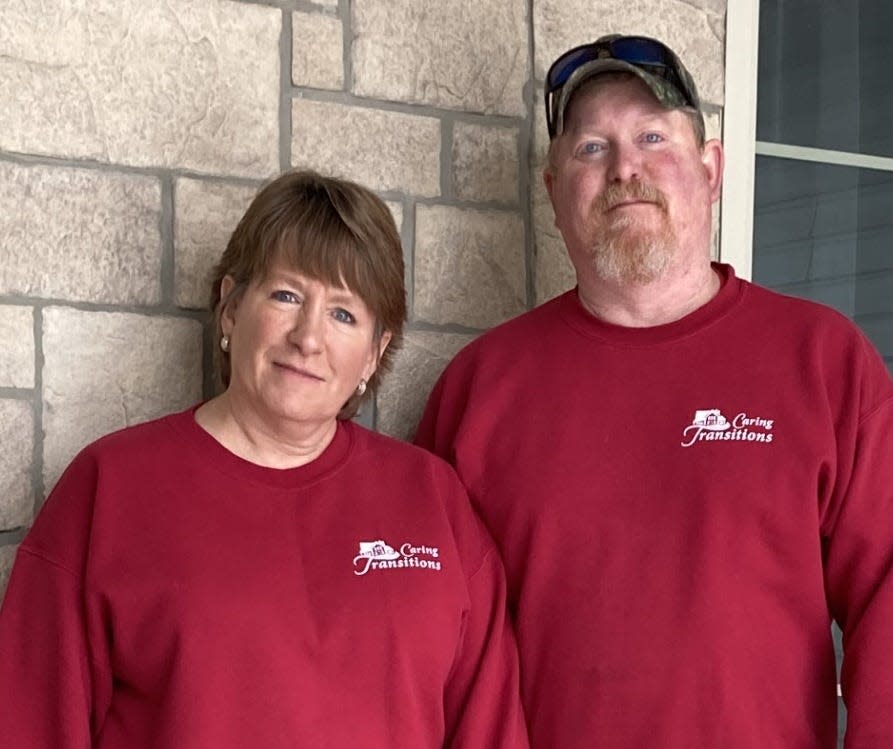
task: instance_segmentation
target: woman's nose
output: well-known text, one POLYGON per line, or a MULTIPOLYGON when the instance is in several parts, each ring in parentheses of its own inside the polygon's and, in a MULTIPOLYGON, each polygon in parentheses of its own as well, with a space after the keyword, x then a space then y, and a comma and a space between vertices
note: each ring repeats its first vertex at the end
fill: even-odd
POLYGON ((289 341, 299 349, 305 355, 322 350, 324 337, 324 315, 322 311, 313 309, 312 305, 304 304, 298 313, 288 337, 289 341))

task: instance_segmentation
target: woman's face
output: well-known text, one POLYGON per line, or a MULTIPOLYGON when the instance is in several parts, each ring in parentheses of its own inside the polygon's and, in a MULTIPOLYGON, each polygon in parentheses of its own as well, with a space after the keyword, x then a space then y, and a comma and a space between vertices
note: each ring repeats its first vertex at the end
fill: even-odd
MULTIPOLYGON (((279 261, 274 263, 266 277, 254 280, 241 296, 226 305, 221 316, 222 332, 229 337, 231 374, 227 393, 243 408, 251 409, 260 419, 274 423, 282 419, 317 427, 332 422, 361 381, 371 377, 390 338, 387 331, 378 342, 374 338, 376 320, 364 301, 347 288, 335 287, 296 272, 279 261)), ((221 285, 224 298, 235 283, 227 276, 221 285)))

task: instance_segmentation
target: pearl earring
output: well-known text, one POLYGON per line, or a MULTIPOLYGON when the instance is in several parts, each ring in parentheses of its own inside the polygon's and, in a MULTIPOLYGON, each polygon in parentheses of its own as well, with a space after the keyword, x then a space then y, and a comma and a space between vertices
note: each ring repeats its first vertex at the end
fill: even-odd
POLYGON ((367 388, 367 383, 365 379, 361 379, 356 389, 356 394, 361 397, 365 392, 367 388))
POLYGON ((220 347, 224 352, 228 352, 230 347, 230 339, 228 335, 223 335, 220 341, 220 347))

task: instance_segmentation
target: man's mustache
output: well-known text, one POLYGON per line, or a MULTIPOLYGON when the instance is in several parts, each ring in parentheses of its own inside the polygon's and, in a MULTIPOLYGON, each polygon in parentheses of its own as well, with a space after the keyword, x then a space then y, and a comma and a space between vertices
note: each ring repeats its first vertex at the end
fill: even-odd
POLYGON ((633 200, 653 203, 665 211, 667 207, 667 200, 663 192, 653 186, 637 180, 624 183, 612 183, 594 200, 593 207, 600 212, 605 212, 626 201, 633 200))

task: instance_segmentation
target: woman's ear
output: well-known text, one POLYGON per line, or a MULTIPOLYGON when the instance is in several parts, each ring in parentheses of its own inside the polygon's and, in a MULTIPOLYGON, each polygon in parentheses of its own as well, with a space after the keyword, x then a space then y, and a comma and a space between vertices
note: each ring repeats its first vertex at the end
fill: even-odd
POLYGON ((235 321, 234 314, 239 300, 232 294, 236 286, 236 282, 231 275, 227 274, 221 281, 220 286, 220 301, 221 307, 220 314, 221 330, 224 335, 230 335, 235 321))
POLYGON ((391 331, 384 331, 380 339, 379 344, 379 348, 378 359, 379 362, 392 338, 392 334, 391 331))
POLYGON ((373 343, 373 349, 371 353, 364 379, 368 380, 374 375, 385 351, 392 338, 392 333, 389 331, 384 331, 378 341, 373 343))

